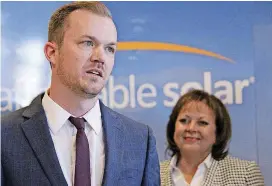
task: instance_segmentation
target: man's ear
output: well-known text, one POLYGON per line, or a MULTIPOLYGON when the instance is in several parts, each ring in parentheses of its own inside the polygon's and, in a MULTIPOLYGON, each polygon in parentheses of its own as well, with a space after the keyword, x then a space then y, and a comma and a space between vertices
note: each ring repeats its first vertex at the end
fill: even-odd
POLYGON ((55 67, 57 59, 58 51, 57 53, 58 48, 56 43, 54 42, 47 42, 44 47, 44 53, 47 59, 50 63, 51 68, 55 67))

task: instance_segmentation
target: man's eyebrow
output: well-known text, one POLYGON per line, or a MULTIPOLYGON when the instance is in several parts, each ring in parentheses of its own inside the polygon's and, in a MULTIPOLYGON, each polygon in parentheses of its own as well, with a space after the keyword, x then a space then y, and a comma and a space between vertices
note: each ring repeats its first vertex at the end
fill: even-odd
MULTIPOLYGON (((79 38, 86 38, 96 41, 94 42, 99 42, 99 40, 94 36, 87 35, 83 35, 79 38)), ((107 44, 105 45, 116 46, 117 44, 117 42, 110 42, 107 44)))
POLYGON ((111 42, 106 45, 115 45, 116 47, 117 43, 118 42, 111 42))
POLYGON ((97 41, 97 39, 93 36, 87 35, 83 35, 79 37, 82 38, 86 38, 97 41))

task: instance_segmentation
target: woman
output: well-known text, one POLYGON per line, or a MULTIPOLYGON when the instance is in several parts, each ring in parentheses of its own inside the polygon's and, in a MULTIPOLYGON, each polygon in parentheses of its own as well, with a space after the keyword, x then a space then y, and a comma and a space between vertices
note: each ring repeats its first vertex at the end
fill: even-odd
POLYGON ((242 186, 248 185, 253 186, 264 186, 264 182, 263 177, 258 166, 255 162, 238 159, 228 155, 228 145, 231 135, 231 122, 229 114, 223 103, 216 97, 200 90, 193 90, 181 97, 173 109, 167 127, 167 133, 168 149, 172 158, 161 163, 161 186, 167 186, 171 185, 178 186, 242 186))

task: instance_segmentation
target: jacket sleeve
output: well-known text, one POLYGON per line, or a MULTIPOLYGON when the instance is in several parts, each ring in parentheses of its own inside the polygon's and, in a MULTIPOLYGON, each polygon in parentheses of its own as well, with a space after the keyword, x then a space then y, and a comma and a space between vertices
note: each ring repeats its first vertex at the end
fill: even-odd
POLYGON ((141 186, 160 186, 160 167, 159 160, 156 147, 156 141, 151 128, 149 126, 148 129, 148 143, 146 159, 145 166, 144 174, 141 186))
POLYGON ((264 183, 264 179, 259 167, 255 162, 250 162, 250 163, 247 168, 247 173, 246 180, 247 186, 262 186, 266 185, 264 183))
POLYGON ((3 169, 2 165, 2 161, 1 164, 1 186, 5 186, 5 181, 3 169))

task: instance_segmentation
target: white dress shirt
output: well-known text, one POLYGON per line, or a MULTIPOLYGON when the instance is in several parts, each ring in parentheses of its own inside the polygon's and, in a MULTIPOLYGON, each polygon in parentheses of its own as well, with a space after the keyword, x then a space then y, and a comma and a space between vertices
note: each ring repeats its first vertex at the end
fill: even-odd
POLYGON ((190 184, 187 183, 182 172, 176 165, 177 165, 177 155, 173 156, 170 162, 170 169, 173 182, 173 185, 176 186, 201 186, 206 174, 212 163, 213 159, 210 153, 205 160, 199 165, 197 170, 195 174, 192 179, 190 184))
MULTIPOLYGON (((76 144, 75 144, 77 128, 67 119, 72 115, 65 110, 51 99, 46 91, 42 100, 42 104, 44 108, 50 130, 51 135, 62 171, 67 182, 69 186, 74 185, 75 159, 76 153, 76 144)), ((90 164, 91 180, 91 184, 95 186, 102 185, 104 167, 105 163, 105 156, 103 135, 102 122, 99 101, 97 101, 94 107, 83 116, 86 120, 85 125, 85 132, 87 136, 89 144, 90 154, 90 164)))

